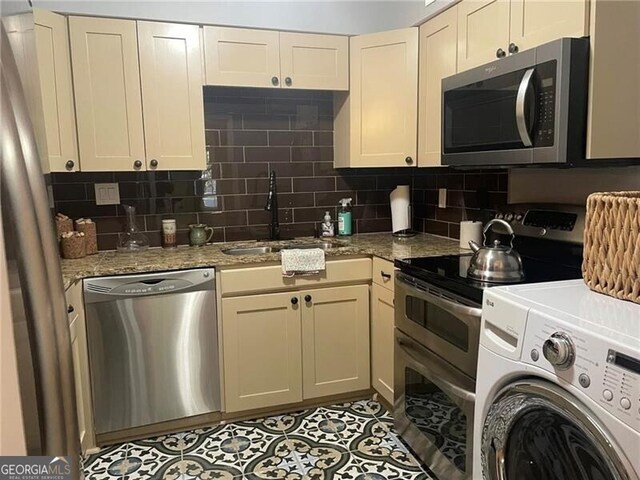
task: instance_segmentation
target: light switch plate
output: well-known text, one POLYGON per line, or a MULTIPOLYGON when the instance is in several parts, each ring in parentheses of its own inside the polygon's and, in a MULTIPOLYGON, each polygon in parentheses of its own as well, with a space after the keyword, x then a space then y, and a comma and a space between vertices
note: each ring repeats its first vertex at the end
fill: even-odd
POLYGON ((438 191, 439 195, 438 196, 438 207, 441 208, 446 208, 447 204, 447 189, 441 187, 438 191))
POLYGON ((96 205, 116 205, 120 204, 119 183, 97 183, 94 185, 95 193, 96 205))

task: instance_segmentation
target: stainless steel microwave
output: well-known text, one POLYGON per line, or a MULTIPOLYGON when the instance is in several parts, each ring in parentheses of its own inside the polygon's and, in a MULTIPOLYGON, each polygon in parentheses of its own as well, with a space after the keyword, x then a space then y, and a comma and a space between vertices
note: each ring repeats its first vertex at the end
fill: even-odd
POLYGON ((585 147, 589 54, 589 38, 564 38, 543 45, 443 79, 442 86, 442 164, 456 166, 477 166, 531 164, 557 164, 578 162, 585 159, 585 147))

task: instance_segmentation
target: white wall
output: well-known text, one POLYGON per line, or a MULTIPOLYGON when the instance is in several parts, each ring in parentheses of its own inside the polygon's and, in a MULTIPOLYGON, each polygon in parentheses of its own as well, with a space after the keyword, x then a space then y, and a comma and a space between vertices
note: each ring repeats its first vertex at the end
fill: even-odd
MULTIPOLYGON (((268 0, 247 1, 243 0, 214 1, 168 1, 146 0, 128 1, 112 0, 33 0, 34 6, 67 13, 138 18, 155 20, 239 26, 332 33, 351 34, 366 33, 410 26, 416 22, 424 12, 424 0, 304 0, 290 1, 268 0)), ((435 3, 447 2, 451 0, 439 0, 435 3)))

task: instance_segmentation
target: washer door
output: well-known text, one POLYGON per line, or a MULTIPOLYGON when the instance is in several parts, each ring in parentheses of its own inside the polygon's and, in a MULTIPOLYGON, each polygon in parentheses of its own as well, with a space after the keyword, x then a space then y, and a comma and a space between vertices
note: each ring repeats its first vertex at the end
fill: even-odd
POLYGON ((605 430, 589 410, 566 391, 548 382, 533 379, 514 382, 501 391, 492 405, 485 420, 482 437, 482 465, 484 478, 492 480, 538 480, 543 479, 566 480, 625 480, 630 478, 614 445, 605 430))

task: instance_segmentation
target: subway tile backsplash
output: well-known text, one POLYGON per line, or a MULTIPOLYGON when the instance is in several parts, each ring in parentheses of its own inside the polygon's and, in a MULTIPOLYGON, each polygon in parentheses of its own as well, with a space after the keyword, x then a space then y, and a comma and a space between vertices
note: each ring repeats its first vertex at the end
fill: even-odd
POLYGON ((159 245, 162 218, 177 219, 179 244, 188 244, 188 224, 205 223, 214 227, 214 241, 266 239, 269 214, 265 209, 269 170, 276 170, 278 181, 281 232, 284 237, 311 236, 327 210, 335 220, 339 199, 353 197, 354 231, 358 233, 391 231, 389 193, 398 184, 408 184, 413 186, 414 226, 417 230, 455 238, 459 235, 459 221, 465 218, 487 220, 495 209, 506 203, 507 176, 505 172, 458 172, 447 169, 386 168, 368 169, 333 169, 333 112, 331 92, 205 87, 205 122, 207 147, 216 197, 204 199, 206 180, 200 171, 144 172, 54 173, 51 178, 56 210, 74 218, 91 216, 97 223, 99 249, 115 249, 118 233, 124 229, 125 215, 120 205, 95 206, 94 183, 119 182, 121 203, 136 205, 138 226, 148 234, 152 245, 159 245), (448 208, 438 208, 438 188, 448 188, 448 208))

